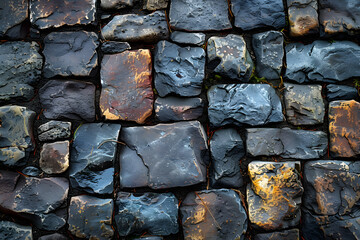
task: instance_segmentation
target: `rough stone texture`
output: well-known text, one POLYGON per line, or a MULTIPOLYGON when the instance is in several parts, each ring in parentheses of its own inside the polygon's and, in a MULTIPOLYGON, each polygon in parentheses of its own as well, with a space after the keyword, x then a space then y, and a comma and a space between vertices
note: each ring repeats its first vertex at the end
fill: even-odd
POLYGON ((303 189, 299 172, 301 169, 299 162, 275 162, 253 161, 248 166, 248 171, 251 182, 247 187, 247 199, 250 222, 255 226, 269 231, 270 230, 283 229, 298 225, 300 221, 300 208, 303 189))
POLYGON ((290 230, 286 230, 279 232, 263 233, 257 234, 254 236, 254 240, 299 240, 300 238, 299 230, 297 229, 292 229, 290 230))
POLYGON ((240 170, 240 159, 245 155, 246 151, 241 137, 237 131, 232 128, 227 129, 223 129, 216 131, 212 137, 210 142, 210 146, 212 162, 211 166, 213 170, 211 177, 211 181, 213 186, 220 187, 238 188, 242 186, 243 182, 242 176, 240 170))
POLYGON ((175 31, 171 33, 171 40, 177 43, 184 44, 191 44, 199 46, 202 46, 204 43, 205 45, 205 39, 206 35, 203 33, 191 33, 185 32, 175 31))
POLYGON ((160 189, 193 185, 206 181, 206 165, 208 162, 208 149, 206 141, 207 137, 201 124, 197 121, 191 121, 189 122, 181 122, 170 124, 159 124, 154 126, 132 127, 123 128, 121 134, 121 139, 126 145, 121 149, 120 156, 120 186, 124 188, 143 187, 148 186, 153 189, 160 189))
POLYGON ((278 29, 285 27, 285 15, 283 1, 281 0, 231 0, 231 10, 235 18, 234 25, 239 28, 245 31, 257 28, 266 27, 272 27, 278 29))
POLYGON ((113 172, 114 174, 113 162, 115 157, 116 147, 116 142, 121 128, 120 124, 96 123, 89 124, 84 124, 78 128, 74 136, 74 140, 72 144, 69 173, 71 185, 75 188, 91 193, 106 194, 112 193, 113 189, 113 172))
POLYGON ((274 89, 269 84, 224 84, 212 86, 207 93, 209 103, 208 114, 211 125, 217 127, 229 124, 241 125, 245 124, 250 125, 261 125, 273 122, 279 122, 283 121, 282 106, 279 98, 276 94, 274 89))
POLYGON ((327 99, 328 101, 343 100, 349 100, 358 98, 358 90, 354 87, 344 85, 340 85, 330 84, 326 86, 327 94, 326 93, 327 99))
POLYGON ((134 3, 134 0, 100 0, 100 4, 101 8, 110 10, 113 9, 117 9, 117 10, 129 7, 133 7, 134 3))
POLYGON ((228 16, 228 2, 225 0, 172 0, 170 4, 170 11, 169 15, 171 27, 177 30, 196 31, 217 31, 224 30, 232 28, 231 23, 228 16))
POLYGON ((355 43, 348 41, 338 41, 331 43, 327 41, 319 40, 307 45, 303 45, 302 43, 291 43, 286 46, 286 61, 287 69, 286 67, 285 77, 296 82, 301 83, 315 81, 333 82, 342 81, 353 77, 360 76, 360 46, 355 43))
POLYGON ((59 121, 52 120, 39 126, 37 130, 38 134, 38 139, 41 141, 48 141, 62 139, 69 138, 71 133, 71 122, 67 122, 59 121))
POLYGON ((157 119, 162 122, 176 121, 189 120, 194 120, 198 118, 202 115, 204 106, 204 101, 200 98, 184 98, 174 97, 170 96, 165 98, 157 98, 155 102, 155 106, 154 106, 157 119))
POLYGON ((360 103, 353 100, 348 101, 336 101, 330 102, 329 107, 329 122, 330 144, 330 151, 333 156, 338 157, 355 157, 360 155, 360 103))
POLYGON ((208 61, 209 66, 214 69, 215 72, 222 74, 230 78, 235 79, 240 78, 243 82, 248 82, 252 73, 254 66, 253 62, 249 53, 246 48, 246 44, 242 36, 234 35, 235 34, 230 34, 225 37, 212 37, 208 39, 207 51, 208 61))
POLYGON ((64 118, 74 120, 88 121, 90 122, 95 120, 95 86, 91 83, 81 81, 69 80, 49 80, 39 91, 39 96, 41 105, 44 110, 43 114, 46 118, 51 119, 62 119, 64 118))
POLYGON ((95 24, 96 4, 96 0, 50 0, 52 1, 44 0, 30 0, 30 20, 32 25, 40 29, 44 29, 48 28, 65 26, 84 25, 95 24))
POLYGON ((36 113, 24 107, 18 106, 2 106, 0 109, 0 164, 9 167, 16 167, 25 165, 29 153, 33 148, 33 131, 32 126, 34 118, 36 113))
POLYGON ((0 239, 4 239, 23 240, 31 240, 33 239, 31 226, 23 226, 12 222, 6 221, 0 221, 0 239))
POLYGON ((114 232, 111 227, 112 222, 113 206, 113 199, 102 199, 90 196, 84 195, 79 196, 71 197, 69 209, 68 229, 71 233, 73 235, 79 238, 94 239, 102 240, 105 239, 112 239, 114 232))
POLYGON ((285 83, 284 96, 285 107, 286 113, 287 121, 294 125, 312 125, 321 124, 324 122, 325 110, 325 105, 321 93, 322 89, 321 85, 302 85, 285 83))
POLYGON ((97 35, 92 32, 79 31, 75 32, 54 32, 47 35, 44 39, 44 48, 43 53, 45 57, 45 63, 43 71, 45 77, 50 78, 58 75, 61 76, 88 76, 94 73, 94 69, 98 64, 97 54, 96 49, 99 44, 97 35))
POLYGON ((26 28, 24 22, 28 17, 28 0, 4 0, 0 2, 0 22, 2 23, 0 27, 0 37, 6 36, 15 39, 24 38, 26 35, 26 28))
POLYGON ((68 169, 69 165, 69 141, 60 141, 62 142, 46 143, 44 144, 40 153, 40 158, 39 163, 40 167, 45 173, 50 174, 57 174, 65 172, 68 169))
POLYGON ((40 54, 38 53, 39 49, 39 45, 34 42, 7 42, 0 44, 0 101, 4 100, 6 101, 12 99, 30 100, 34 96, 34 91, 33 87, 41 77, 41 72, 43 60, 40 54))
POLYGON ((142 8, 152 11, 160 9, 166 9, 168 5, 169 0, 145 0, 144 3, 144 7, 142 8))
POLYGON ((169 36, 169 31, 168 26, 166 21, 165 12, 161 11, 157 11, 147 15, 141 16, 134 14, 118 15, 113 18, 101 31, 103 36, 106 40, 112 40, 130 42, 156 42, 160 40, 167 39, 169 36))
POLYGON ((37 168, 32 166, 29 166, 25 168, 22 171, 22 173, 28 176, 35 177, 39 177, 42 172, 41 170, 37 168))
POLYGON ((240 197, 233 190, 223 189, 217 190, 205 190, 197 192, 190 192, 183 201, 180 210, 182 217, 183 231, 185 240, 196 239, 244 239, 244 235, 247 229, 247 216, 242 204, 240 197))
POLYGON ((319 158, 325 155, 327 151, 328 143, 326 132, 318 131, 294 130, 287 128, 254 128, 250 129, 247 129, 247 136, 246 145, 248 154, 252 156, 280 156, 284 158, 307 159, 312 159, 319 158))
POLYGON ((131 193, 119 192, 116 201, 115 220, 120 236, 126 236, 132 234, 141 234, 145 232, 152 235, 165 235, 176 234, 178 231, 178 201, 172 193, 145 193, 140 196, 135 196, 131 193))
POLYGON ((101 80, 102 88, 99 106, 103 116, 108 120, 119 120, 134 121, 140 124, 145 122, 145 121, 152 113, 153 108, 154 94, 152 88, 152 67, 150 51, 143 49, 130 51, 117 54, 104 56, 101 65, 101 80))
POLYGON ((266 31, 268 32, 259 33, 253 35, 252 44, 256 58, 256 73, 259 78, 263 77, 270 80, 275 79, 279 79, 282 68, 283 62, 284 52, 283 41, 284 43, 284 38, 282 33, 277 31, 266 31))
POLYGON ((124 42, 108 41, 103 43, 102 43, 101 47, 101 51, 105 54, 109 54, 120 53, 131 49, 130 43, 124 42))
POLYGON ((54 233, 54 234, 45 235, 37 239, 40 240, 68 240, 68 238, 63 235, 58 233, 54 233))
POLYGON ((306 35, 315 34, 319 32, 318 9, 318 4, 317 0, 287 0, 288 11, 290 28, 290 36, 295 37, 301 37, 306 35))

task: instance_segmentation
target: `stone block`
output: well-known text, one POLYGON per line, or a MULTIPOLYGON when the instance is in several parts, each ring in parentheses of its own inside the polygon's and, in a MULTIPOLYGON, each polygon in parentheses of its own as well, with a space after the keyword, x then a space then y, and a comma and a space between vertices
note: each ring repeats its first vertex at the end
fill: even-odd
POLYGON ((40 153, 40 158, 39 163, 40 167, 45 173, 50 174, 57 174, 65 172, 68 169, 69 165, 69 141, 58 141, 60 142, 49 143, 45 143, 42 147, 42 149, 40 153))

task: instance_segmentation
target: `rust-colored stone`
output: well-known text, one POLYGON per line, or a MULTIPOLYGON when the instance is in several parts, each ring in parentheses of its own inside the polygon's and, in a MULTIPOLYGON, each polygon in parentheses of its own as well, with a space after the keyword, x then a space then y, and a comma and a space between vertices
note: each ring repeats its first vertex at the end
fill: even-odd
POLYGON ((294 37, 299 37, 311 34, 318 33, 319 29, 319 25, 317 9, 318 9, 318 4, 316 0, 308 0, 304 1, 292 0, 287 0, 288 7, 288 11, 290 27, 290 35, 294 37))
POLYGON ((105 55, 102 61, 101 68, 101 78, 102 90, 100 100, 100 108, 103 116, 108 120, 119 120, 134 121, 140 124, 145 122, 146 119, 152 114, 154 98, 154 94, 152 90, 152 67, 150 51, 145 49, 139 49, 141 50, 127 51, 117 54, 109 55, 105 55))

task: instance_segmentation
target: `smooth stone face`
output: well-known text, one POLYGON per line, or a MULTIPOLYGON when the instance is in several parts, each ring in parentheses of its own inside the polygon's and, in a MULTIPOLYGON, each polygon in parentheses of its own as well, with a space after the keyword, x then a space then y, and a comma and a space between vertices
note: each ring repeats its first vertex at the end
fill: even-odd
POLYGON ((26 32, 24 28, 24 22, 28 17, 28 0, 4 0, 0 2, 0 22, 2 23, 0 27, 0 38, 5 36, 17 39, 26 37, 26 32))
POLYGON ((0 239, 7 239, 26 240, 32 240, 33 238, 32 234, 32 230, 31 226, 25 226, 17 224, 12 222, 6 221, 0 221, 0 239))
POLYGON ((145 232, 152 235, 165 235, 176 234, 178 231, 178 201, 172 193, 145 193, 140 196, 135 196, 131 193, 119 192, 117 198, 116 202, 115 219, 118 231, 121 236, 126 236, 132 234, 141 234, 145 232))
POLYGON ((283 229, 298 225, 300 221, 300 208, 303 189, 299 173, 301 169, 299 162, 275 162, 253 161, 248 166, 248 171, 251 182, 247 187, 247 199, 250 222, 256 227, 269 231, 270 230, 283 229))
POLYGON ((153 107, 154 95, 152 88, 152 68, 151 55, 149 50, 141 49, 140 50, 128 51, 119 54, 109 55, 104 55, 101 65, 101 83, 102 87, 100 101, 100 109, 103 116, 108 120, 117 120, 134 121, 140 124, 144 123, 147 118, 152 114, 153 107))
POLYGON ((160 9, 166 9, 168 5, 169 0, 145 0, 144 3, 144 7, 142 8, 152 11, 160 9))
POLYGON ((41 141, 48 141, 62 139, 69 138, 71 133, 71 122, 55 121, 53 120, 39 126, 37 132, 38 130, 38 139, 41 141))
POLYGON ((251 129, 247 129, 247 136, 246 145, 248 154, 252 156, 280 156, 284 158, 307 159, 313 159, 322 157, 327 153, 328 141, 326 133, 319 131, 293 130, 288 128, 253 128, 251 129))
POLYGON ((157 11, 147 15, 141 16, 134 14, 118 15, 113 18, 101 31, 103 36, 106 40, 112 40, 130 42, 157 42, 160 40, 167 39, 169 36, 169 31, 168 26, 166 21, 165 12, 161 11, 157 11))
POLYGON ((285 74, 286 78, 300 83, 309 82, 336 82, 345 80, 353 77, 360 76, 360 46, 355 43, 347 41, 338 41, 331 43, 326 41, 318 40, 310 44, 304 45, 301 43, 291 43, 286 46, 286 64, 287 66, 285 74))
POLYGON ((94 74, 94 69, 98 64, 98 58, 96 50, 99 44, 97 35, 92 32, 79 31, 77 32, 55 32, 51 33, 44 38, 44 48, 43 53, 45 57, 44 74, 46 78, 57 76, 88 76, 94 74))
POLYGON ((170 96, 165 98, 157 98, 155 102, 155 106, 154 106, 157 119, 162 122, 176 121, 189 120, 194 120, 198 118, 202 115, 203 111, 204 103, 201 98, 184 98, 174 97, 170 96))
POLYGON ((50 0, 52 1, 44 0, 30 0, 30 20, 32 25, 40 29, 43 29, 55 27, 81 25, 86 25, 95 24, 96 4, 96 0, 50 0))
POLYGON ((315 0, 287 0, 288 11, 290 28, 290 36, 295 37, 300 37, 312 34, 315 34, 319 32, 318 9, 318 2, 315 0))
POLYGON ((108 41, 103 43, 102 43, 101 47, 101 51, 106 54, 111 54, 124 52, 124 51, 132 49, 129 43, 125 42, 108 41))
POLYGON ((330 84, 326 86, 327 94, 327 99, 328 101, 343 100, 349 100, 358 98, 358 90, 354 87, 344 85, 340 85, 330 84))
POLYGON ((34 96, 34 91, 33 87, 41 77, 41 73, 43 61, 42 57, 39 53, 39 45, 34 42, 7 42, 0 44, 0 101, 6 101, 12 99, 30 100, 34 96))
POLYGON ((206 165, 208 162, 208 149, 206 141, 206 134, 201 124, 197 121, 192 121, 188 122, 181 122, 170 124, 159 124, 154 126, 132 127, 123 128, 120 139, 127 145, 120 151, 120 183, 121 187, 126 188, 143 187, 147 186, 153 189, 160 189, 184 186, 188 186, 200 183, 206 181, 206 165))
POLYGON ((259 78, 263 77, 270 80, 275 79, 279 79, 283 64, 284 50, 283 44, 284 38, 282 33, 277 31, 269 31, 261 33, 255 34, 253 36, 252 43, 254 51, 256 58, 256 73, 259 78))
POLYGON ((205 42, 205 34, 203 33, 191 33, 185 32, 175 31, 171 33, 171 40, 174 42, 182 44, 191 44, 199 46, 202 46, 205 42))
POLYGON ((112 239, 114 232, 111 227, 112 222, 113 206, 113 199, 102 199, 90 196, 84 195, 79 196, 71 197, 69 209, 68 229, 71 233, 73 235, 79 238, 86 238, 103 240, 108 239, 112 239))
POLYGON ((228 15, 228 2, 225 0, 172 0, 170 6, 170 11, 169 15, 171 27, 177 30, 196 31, 219 31, 233 28, 232 27, 228 15))
POLYGON ((213 37, 209 38, 207 48, 208 64, 213 68, 215 72, 222 74, 230 78, 235 79, 240 79, 244 82, 248 82, 250 78, 254 65, 250 55, 246 48, 246 44, 242 36, 230 34, 225 37, 213 37))
POLYGON ((185 239, 239 239, 243 240, 245 237, 244 235, 247 229, 247 215, 242 205, 240 197, 235 191, 226 189, 220 189, 218 190, 206 190, 195 192, 190 192, 183 201, 180 210, 182 217, 183 231, 185 239))
POLYGON ((100 4, 101 8, 106 9, 121 9, 129 7, 132 7, 134 4, 134 0, 100 0, 100 4))
POLYGON ((164 97, 169 94, 174 94, 187 97, 192 96, 196 96, 200 94, 204 77, 205 77, 205 51, 199 47, 181 47, 167 41, 160 41, 157 45, 155 51, 154 63, 155 77, 155 87, 160 97, 164 97))
POLYGON ((32 166, 29 166, 25 168, 22 171, 22 173, 28 176, 35 177, 39 177, 42 172, 41 170, 37 168, 32 166))
POLYGON ((229 124, 241 125, 245 124, 250 125, 262 125, 273 122, 279 122, 283 121, 282 106, 279 98, 276 94, 274 89, 270 85, 264 84, 223 84, 213 86, 210 88, 207 94, 209 102, 208 113, 211 125, 217 127, 229 124))
POLYGON ((39 163, 40 167, 45 173, 50 174, 57 174, 65 172, 69 166, 69 141, 60 141, 62 142, 46 143, 44 144, 40 153, 40 158, 39 163))
POLYGON ((72 145, 71 153, 69 174, 72 187, 91 193, 104 194, 111 194, 113 190, 113 174, 114 172, 113 165, 116 149, 116 142, 121 128, 120 124, 96 123, 92 123, 90 124, 83 124, 76 131, 72 145))
POLYGON ((38 240, 68 240, 68 238, 63 235, 58 233, 54 233, 54 234, 45 235, 39 238, 38 240))
POLYGON ((330 144, 330 148, 331 154, 335 157, 356 157, 360 155, 360 103, 353 100, 348 101, 336 101, 330 102, 329 107, 329 122, 330 144))
POLYGON ((279 232, 263 233, 257 234, 254 236, 254 240, 299 240, 300 238, 300 234, 298 229, 292 229, 290 230, 286 230, 279 232))

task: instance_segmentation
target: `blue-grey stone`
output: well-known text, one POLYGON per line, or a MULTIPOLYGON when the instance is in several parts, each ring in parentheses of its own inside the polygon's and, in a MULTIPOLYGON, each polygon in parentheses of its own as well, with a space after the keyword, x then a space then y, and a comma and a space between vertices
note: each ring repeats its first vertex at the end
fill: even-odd
POLYGON ((25 168, 22 171, 22 173, 28 176, 35 177, 39 177, 39 176, 42 172, 41 170, 37 168, 32 166, 29 166, 25 168))
POLYGON ((101 47, 101 51, 106 54, 111 54, 120 53, 125 51, 131 49, 131 47, 129 43, 125 42, 107 41, 103 43, 102 43, 101 47))
POLYGON ((199 46, 201 46, 205 43, 205 39, 206 35, 203 33, 191 33, 185 32, 175 31, 171 33, 171 40, 178 43, 183 44, 191 44, 199 46))
POLYGON ((343 100, 350 100, 355 99, 359 97, 358 92, 358 90, 354 87, 343 85, 330 84, 326 86, 327 94, 327 99, 328 101, 343 100))
POLYGON ((31 226, 25 226, 17 224, 12 222, 6 221, 0 221, 0 239, 9 240, 31 240, 33 239, 32 230, 31 226))
POLYGON ((68 238, 63 235, 58 233, 54 233, 54 234, 45 235, 40 237, 38 240, 68 240, 68 238))
POLYGON ((25 38, 29 27, 26 27, 25 22, 28 17, 28 5, 29 5, 27 0, 4 0, 0 2, 0 22, 2 23, 0 27, 0 36, 1 38, 5 36, 15 39, 25 38))

